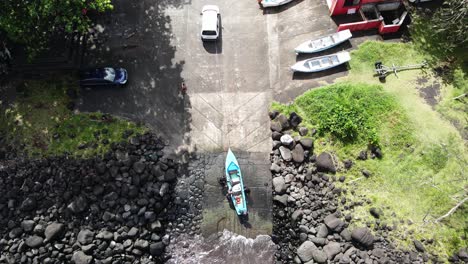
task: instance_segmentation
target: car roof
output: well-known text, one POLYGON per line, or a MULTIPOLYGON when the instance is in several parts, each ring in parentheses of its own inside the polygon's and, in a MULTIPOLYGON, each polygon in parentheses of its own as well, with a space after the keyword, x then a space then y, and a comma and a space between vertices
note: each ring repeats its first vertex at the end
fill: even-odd
POLYGON ((217 15, 218 15, 217 11, 212 9, 208 9, 203 12, 202 23, 202 30, 216 30, 217 28, 217 15))

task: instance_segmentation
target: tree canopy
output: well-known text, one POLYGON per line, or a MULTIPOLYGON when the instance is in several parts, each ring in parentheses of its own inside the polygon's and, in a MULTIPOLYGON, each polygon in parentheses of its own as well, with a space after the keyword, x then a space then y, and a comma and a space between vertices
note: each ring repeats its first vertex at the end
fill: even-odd
POLYGON ((91 22, 88 16, 88 12, 103 12, 113 8, 110 0, 63 0, 59 1, 55 0, 2 0, 0 3, 0 30, 4 31, 11 40, 25 45, 31 58, 39 52, 46 49, 50 37, 53 33, 60 32, 70 33, 75 31, 80 32, 85 32, 89 27, 91 22))
POLYGON ((433 61, 442 62, 456 62, 461 64, 467 61, 466 47, 468 46, 468 0, 446 0, 441 7, 432 12, 421 10, 417 10, 413 14, 413 21, 410 29, 414 43, 420 47, 424 51, 431 56, 433 61))

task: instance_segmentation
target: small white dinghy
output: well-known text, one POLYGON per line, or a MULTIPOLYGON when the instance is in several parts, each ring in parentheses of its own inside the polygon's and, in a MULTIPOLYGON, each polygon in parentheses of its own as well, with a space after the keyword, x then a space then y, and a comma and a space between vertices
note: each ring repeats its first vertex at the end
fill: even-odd
POLYGON ((261 3, 262 7, 274 7, 286 4, 292 1, 293 0, 262 0, 261 3))
POLYGON ((303 72, 307 73, 323 71, 337 66, 347 62, 351 59, 349 53, 345 51, 341 52, 334 54, 328 55, 309 59, 297 62, 296 64, 291 67, 291 70, 295 72, 303 72))
POLYGON ((322 37, 304 42, 297 47, 295 49, 296 54, 303 53, 313 53, 325 50, 338 45, 346 41, 352 37, 352 35, 349 29, 341 31, 322 37))

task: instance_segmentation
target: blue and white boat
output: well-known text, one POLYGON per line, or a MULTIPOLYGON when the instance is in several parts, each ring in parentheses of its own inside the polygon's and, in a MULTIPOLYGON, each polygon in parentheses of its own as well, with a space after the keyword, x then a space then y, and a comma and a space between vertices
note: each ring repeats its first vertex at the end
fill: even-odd
POLYGON ((238 215, 247 215, 247 208, 246 197, 244 189, 244 185, 240 168, 236 158, 230 149, 229 149, 227 154, 225 166, 226 181, 228 188, 228 193, 238 215))
POLYGON ((320 37, 316 39, 309 40, 301 44, 297 47, 295 49, 296 54, 303 53, 313 53, 322 51, 331 48, 340 44, 350 39, 352 35, 349 29, 345 29, 347 30, 340 31, 326 36, 320 37))

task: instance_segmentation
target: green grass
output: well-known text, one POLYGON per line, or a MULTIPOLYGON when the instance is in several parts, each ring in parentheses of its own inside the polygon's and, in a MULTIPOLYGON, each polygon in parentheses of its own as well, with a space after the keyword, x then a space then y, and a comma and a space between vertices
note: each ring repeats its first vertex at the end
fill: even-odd
POLYGON ((451 122, 460 132, 466 140, 468 137, 468 119, 467 115, 468 109, 465 98, 460 96, 468 93, 468 77, 462 69, 455 69, 453 76, 453 82, 451 85, 447 85, 443 86, 441 92, 443 100, 437 105, 436 110, 443 115, 443 117, 451 122), (461 98, 456 100, 452 99, 457 97, 461 98))
MULTIPOLYGON (((371 206, 384 209, 383 221, 390 224, 399 223, 393 237, 401 246, 411 246, 411 238, 434 238, 436 242, 426 247, 430 251, 446 257, 462 246, 467 246, 466 238, 468 210, 467 206, 459 208, 458 212, 439 224, 432 223, 436 218, 444 214, 466 195, 467 178, 465 168, 468 162, 465 143, 456 127, 440 113, 439 106, 434 110, 421 97, 417 88, 417 78, 422 76, 433 81, 435 78, 430 71, 414 70, 399 72, 397 77, 393 75, 388 75, 384 84, 373 76, 374 62, 381 60, 386 65, 397 65, 414 64, 423 61, 424 57, 415 50, 411 44, 373 42, 364 42, 357 50, 352 52, 349 75, 338 80, 335 84, 306 92, 289 105, 274 103, 271 107, 286 113, 295 111, 303 117, 305 125, 311 128, 318 128, 320 133, 316 136, 315 153, 327 150, 335 153, 342 160, 350 158, 356 162, 351 170, 339 172, 348 176, 348 181, 355 181, 346 187, 356 189, 355 194, 348 192, 347 199, 357 201, 362 199, 360 194, 367 197, 374 203, 343 212, 353 214, 356 218, 355 224, 360 225, 372 220, 368 211, 371 206), (364 124, 359 132, 364 134, 360 137, 354 137, 350 140, 321 130, 323 120, 337 104, 349 109, 365 109, 365 111, 357 112, 348 119, 354 122, 364 119, 370 121, 371 127, 370 131, 364 124), (356 160, 359 151, 367 149, 369 133, 374 128, 384 155, 382 159, 356 160), (364 178, 361 173, 364 168, 372 172, 371 178, 364 178), (362 95, 356 98, 355 93, 362 95), (407 224, 409 219, 413 224, 407 224)), ((443 85, 440 106, 448 100, 447 94, 456 92, 452 85, 443 85)), ((449 111, 459 114, 461 112, 448 105, 449 111)))
POLYGON ((146 129, 131 122, 99 113, 93 113, 89 114, 76 114, 71 116, 58 125, 53 130, 55 135, 59 135, 57 139, 51 140, 46 153, 49 155, 56 155, 68 152, 77 155, 87 157, 107 153, 110 149, 110 145, 125 140, 123 137, 125 131, 129 130, 133 131, 132 135, 145 133, 146 129), (85 147, 80 150, 80 145, 85 147))
POLYGON ((67 107, 71 102, 69 94, 78 92, 74 78, 67 76, 44 80, 26 81, 17 86, 18 95, 13 106, 2 110, 3 112, 0 116, 0 132, 7 137, 8 141, 13 143, 27 154, 34 157, 65 154, 88 157, 105 153, 113 142, 119 142, 123 140, 122 135, 125 130, 132 130, 136 133, 142 133, 147 129, 131 122, 117 118, 113 118, 99 113, 87 113, 75 114, 67 107))

